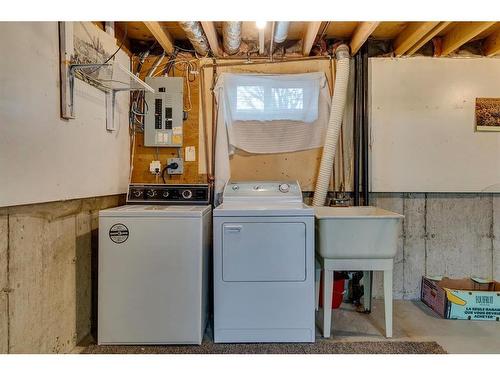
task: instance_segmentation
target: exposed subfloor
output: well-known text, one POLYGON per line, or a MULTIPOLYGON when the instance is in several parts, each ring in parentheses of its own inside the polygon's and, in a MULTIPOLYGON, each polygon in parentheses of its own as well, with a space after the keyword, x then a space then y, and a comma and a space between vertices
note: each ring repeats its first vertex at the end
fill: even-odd
MULTIPOLYGON (((396 300, 394 304, 394 333, 391 341, 416 341, 421 342, 436 341, 447 353, 500 353, 500 323, 493 321, 463 321, 442 319, 420 301, 410 301, 396 300)), ((332 311, 332 335, 329 340, 344 342, 378 342, 387 340, 384 336, 384 317, 383 300, 374 300, 371 314, 364 314, 355 312, 351 305, 343 304, 340 309, 332 311)), ((322 321, 322 310, 318 315, 317 339, 321 338, 320 322, 322 321)), ((78 346, 73 352, 78 353, 84 350, 85 346, 78 346)), ((87 341, 87 345, 92 343, 87 341)))

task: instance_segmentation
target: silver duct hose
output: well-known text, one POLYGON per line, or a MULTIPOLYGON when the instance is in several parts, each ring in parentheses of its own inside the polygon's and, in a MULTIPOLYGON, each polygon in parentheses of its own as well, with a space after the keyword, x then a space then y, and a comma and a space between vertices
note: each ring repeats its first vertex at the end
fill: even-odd
POLYGON ((223 34, 223 45, 224 51, 230 55, 237 54, 235 53, 239 52, 241 41, 241 35, 242 21, 232 21, 230 22, 223 22, 222 32, 223 34))
POLYGON ((349 76, 350 55, 348 45, 342 44, 336 50, 336 75, 331 110, 323 152, 313 200, 313 206, 323 206, 325 203, 333 167, 334 159, 343 117, 346 99, 349 76))
POLYGON ((275 25, 274 43, 283 43, 287 38, 288 31, 289 25, 290 22, 286 21, 277 21, 275 25))
POLYGON ((200 22, 196 21, 180 21, 179 24, 186 34, 187 38, 188 38, 198 54, 202 55, 206 55, 209 49, 209 45, 200 22))

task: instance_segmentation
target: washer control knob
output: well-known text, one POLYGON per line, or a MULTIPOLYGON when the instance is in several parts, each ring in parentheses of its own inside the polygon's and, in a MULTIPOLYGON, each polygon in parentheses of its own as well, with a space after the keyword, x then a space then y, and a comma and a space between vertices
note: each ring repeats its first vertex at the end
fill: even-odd
POLYGON ((149 189, 146 194, 148 194, 146 195, 150 198, 152 198, 156 196, 156 191, 153 189, 149 189))
POLYGON ((279 187, 280 192, 285 193, 289 192, 290 190, 290 185, 285 183, 284 184, 280 184, 279 187))
POLYGON ((192 197, 192 191, 190 190, 183 190, 182 193, 182 197, 185 199, 191 199, 192 197))
POLYGON ((239 186, 237 185, 233 185, 232 188, 233 191, 235 191, 239 190, 239 186))

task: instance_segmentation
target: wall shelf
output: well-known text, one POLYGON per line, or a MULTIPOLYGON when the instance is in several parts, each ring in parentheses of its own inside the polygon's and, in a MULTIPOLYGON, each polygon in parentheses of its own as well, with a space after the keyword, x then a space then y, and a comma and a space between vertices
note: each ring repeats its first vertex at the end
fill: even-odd
POLYGON ((142 91, 155 92, 152 88, 143 81, 134 75, 127 69, 117 62, 114 61, 110 63, 100 64, 69 64, 69 87, 70 91, 69 100, 69 104, 71 111, 71 117, 74 118, 75 111, 74 98, 74 81, 76 77, 106 93, 106 129, 112 131, 116 130, 114 119, 115 98, 117 92, 124 91, 142 91))

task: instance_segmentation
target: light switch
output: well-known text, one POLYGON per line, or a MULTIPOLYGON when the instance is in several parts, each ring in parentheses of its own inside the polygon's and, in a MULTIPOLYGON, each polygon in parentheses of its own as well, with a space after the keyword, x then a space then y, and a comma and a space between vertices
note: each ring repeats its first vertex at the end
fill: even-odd
POLYGON ((196 147, 194 146, 187 146, 189 147, 185 147, 185 158, 184 156, 185 161, 195 161, 196 159, 196 147))

